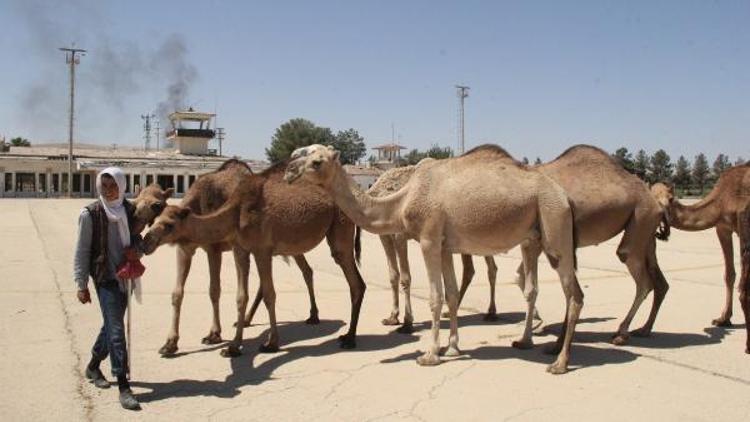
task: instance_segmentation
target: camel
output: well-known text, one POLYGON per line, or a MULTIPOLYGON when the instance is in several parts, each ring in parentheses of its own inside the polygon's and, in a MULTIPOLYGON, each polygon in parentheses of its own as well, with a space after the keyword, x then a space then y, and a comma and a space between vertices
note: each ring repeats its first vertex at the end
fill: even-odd
POLYGON ((278 351, 279 345, 275 308, 275 294, 272 278, 272 255, 299 256, 313 248, 326 236, 334 259, 342 269, 349 285, 352 305, 350 330, 339 338, 342 348, 356 347, 356 330, 365 287, 355 261, 355 253, 358 249, 359 236, 355 237, 355 226, 335 206, 324 190, 310 184, 290 186, 283 182, 282 175, 286 163, 282 162, 258 174, 246 174, 223 205, 211 213, 198 215, 186 206, 168 206, 156 220, 144 239, 145 251, 150 254, 160 245, 170 243, 231 244, 238 276, 237 308, 238 312, 235 337, 221 353, 226 357, 240 356, 246 307, 248 302, 247 287, 250 253, 255 256, 260 279, 263 300, 269 314, 271 328, 268 340, 259 348, 263 352, 278 351))
MULTIPOLYGON (((750 239, 747 238, 747 232, 741 228, 746 221, 742 214, 750 213, 750 165, 746 164, 729 168, 720 176, 716 184, 706 197, 692 205, 684 205, 674 198, 673 188, 661 183, 655 183, 650 190, 664 208, 669 225, 681 230, 692 231, 700 231, 715 227, 724 257, 725 269, 724 273, 725 289, 725 301, 720 316, 712 321, 713 326, 731 326, 733 291, 736 274, 734 265, 732 233, 738 233, 741 248, 745 248, 750 239)), ((747 282, 742 279, 739 288, 740 302, 747 322, 749 302, 747 282)), ((747 349, 750 353, 750 342, 747 349)))
POLYGON ((138 233, 142 232, 146 226, 152 224, 154 220, 163 210, 167 206, 167 201, 174 193, 174 188, 169 188, 163 191, 160 185, 156 183, 152 183, 139 191, 138 195, 131 201, 135 207, 134 215, 137 223, 133 231, 138 233))
MULTIPOLYGON (((597 245, 625 232, 617 249, 617 256, 627 267, 636 285, 636 293, 632 306, 613 337, 613 344, 624 345, 631 335, 644 337, 650 335, 657 315, 669 287, 657 261, 654 234, 662 221, 663 213, 659 204, 651 194, 647 185, 634 175, 630 174, 605 151, 591 145, 574 145, 550 162, 535 166, 536 170, 548 176, 563 188, 573 203, 577 242, 578 247, 597 245), (654 294, 652 308, 646 323, 640 328, 629 333, 629 326, 641 304, 653 288, 654 294)), ((517 270, 516 282, 523 292, 525 284, 524 268, 522 263, 517 270)), ((464 292, 472 279, 468 278, 461 288, 464 292)))
MULTIPOLYGON (((392 309, 390 315, 381 321, 383 325, 399 325, 399 284, 404 292, 404 315, 403 324, 395 331, 408 334, 413 332, 413 316, 410 297, 411 276, 408 258, 407 238, 402 234, 395 234, 391 235, 379 235, 380 240, 386 255, 389 272, 389 279, 392 291, 392 309)), ((381 197, 395 192, 402 188, 413 174, 417 165, 434 160, 430 158, 425 158, 416 165, 411 165, 389 169, 381 175, 373 185, 366 192, 373 197, 381 197)), ((495 300, 495 284, 497 269, 493 256, 485 257, 488 268, 488 278, 490 282, 490 304, 484 319, 490 321, 497 319, 495 300)), ((466 291, 464 286, 468 287, 470 281, 474 274, 474 269, 470 255, 462 255, 463 267, 462 287, 459 293, 459 305, 466 291)))
POLYGON ((432 312, 431 341, 429 349, 416 359, 419 365, 439 365, 439 321, 443 298, 443 281, 445 285, 450 317, 450 335, 446 357, 459 355, 457 317, 458 292, 452 254, 457 253, 488 256, 505 251, 521 243, 529 282, 525 291, 528 309, 523 336, 512 344, 519 349, 532 347, 531 320, 537 292, 536 279, 536 255, 528 250, 538 244, 547 255, 560 276, 566 298, 566 319, 563 346, 555 362, 547 370, 555 375, 567 372, 572 338, 583 302, 583 294, 576 277, 572 211, 567 196, 557 184, 541 173, 527 169, 496 145, 482 145, 459 157, 433 161, 419 166, 403 188, 387 197, 374 198, 366 194, 342 168, 337 150, 321 145, 313 145, 295 150, 284 177, 289 183, 309 181, 326 189, 340 208, 360 227, 378 235, 403 233, 408 238, 417 240, 422 250, 431 289, 430 306, 432 312))
MULTIPOLYGON (((205 345, 222 343, 219 304, 221 290, 220 273, 222 254, 231 249, 231 243, 200 244, 193 242, 177 242, 177 277, 172 296, 173 313, 171 326, 165 343, 159 350, 160 355, 172 356, 178 351, 179 326, 184 289, 190 269, 193 256, 198 248, 203 248, 207 255, 209 267, 209 295, 212 305, 212 323, 208 334, 200 340, 205 345)), ((225 162, 215 171, 201 176, 190 187, 181 201, 181 206, 190 208, 195 214, 206 214, 218 209, 228 198, 245 176, 253 173, 247 164, 234 158, 225 162)), ((141 215, 145 216, 149 211, 153 214, 147 220, 150 225, 163 210, 167 199, 173 191, 172 187, 163 192, 158 184, 152 184, 142 190, 134 202, 136 206, 136 217, 139 209, 143 210, 141 215)), ((294 258, 303 275, 311 303, 310 316, 305 322, 309 324, 315 324, 319 322, 313 287, 313 276, 311 268, 303 256, 295 256, 294 258)), ((254 301, 245 319, 245 326, 249 326, 263 294, 259 288, 254 301)))

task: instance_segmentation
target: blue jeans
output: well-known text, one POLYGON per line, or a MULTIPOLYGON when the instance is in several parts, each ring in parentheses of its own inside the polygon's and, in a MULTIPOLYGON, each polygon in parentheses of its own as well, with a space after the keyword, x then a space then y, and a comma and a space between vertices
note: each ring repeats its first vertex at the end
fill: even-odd
POLYGON ((94 283, 96 290, 103 318, 103 325, 92 349, 92 356, 101 361, 110 356, 111 367, 113 376, 123 376, 128 373, 127 362, 127 353, 124 323, 124 317, 127 306, 127 293, 120 290, 119 282, 115 280, 106 280, 100 283, 94 283))

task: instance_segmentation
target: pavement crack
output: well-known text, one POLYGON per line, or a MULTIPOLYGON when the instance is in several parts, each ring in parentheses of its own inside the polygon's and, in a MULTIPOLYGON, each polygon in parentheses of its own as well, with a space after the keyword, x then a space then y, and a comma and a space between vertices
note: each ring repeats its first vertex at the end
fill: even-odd
POLYGON ((82 400, 84 404, 84 414, 87 421, 92 421, 93 417, 94 403, 93 398, 84 386, 88 383, 84 378, 80 370, 84 365, 84 360, 80 353, 75 349, 76 340, 76 336, 72 327, 71 318, 64 300, 59 277, 54 267, 48 264, 51 260, 47 246, 41 234, 37 220, 27 202, 27 208, 37 236, 42 246, 42 249, 47 267, 51 273, 57 292, 56 296, 63 314, 64 328, 69 345, 75 359, 75 365, 70 369, 77 381, 76 393, 82 400))

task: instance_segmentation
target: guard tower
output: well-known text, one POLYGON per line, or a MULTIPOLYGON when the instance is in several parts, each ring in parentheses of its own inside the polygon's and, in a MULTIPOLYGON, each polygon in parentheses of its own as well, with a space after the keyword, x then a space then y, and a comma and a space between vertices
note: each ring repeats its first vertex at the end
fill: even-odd
POLYGON ((166 137, 174 142, 175 150, 177 153, 194 155, 208 155, 208 142, 215 137, 215 132, 211 127, 215 114, 209 113, 197 112, 190 108, 186 111, 176 111, 168 116, 173 129, 166 134, 166 137))

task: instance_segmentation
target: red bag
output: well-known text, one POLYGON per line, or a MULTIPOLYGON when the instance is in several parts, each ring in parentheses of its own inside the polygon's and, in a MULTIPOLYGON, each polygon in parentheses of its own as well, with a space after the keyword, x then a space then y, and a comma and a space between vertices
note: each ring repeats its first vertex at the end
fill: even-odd
POLYGON ((117 270, 117 277, 122 280, 140 278, 145 271, 145 268, 142 264, 138 258, 134 260, 126 260, 117 270))

